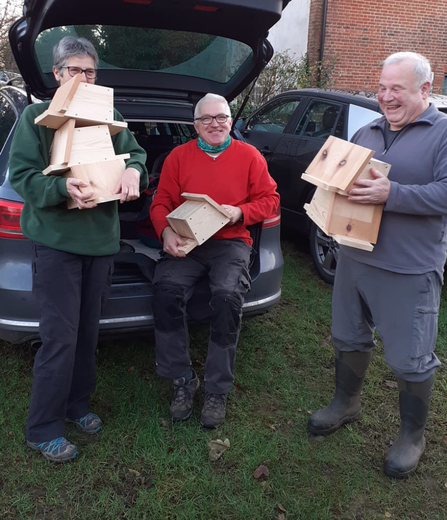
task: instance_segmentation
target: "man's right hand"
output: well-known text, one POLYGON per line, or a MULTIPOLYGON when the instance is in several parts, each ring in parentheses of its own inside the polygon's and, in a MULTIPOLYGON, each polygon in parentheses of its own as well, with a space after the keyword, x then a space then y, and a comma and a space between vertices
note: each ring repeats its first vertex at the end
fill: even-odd
POLYGON ((95 202, 91 200, 94 196, 94 192, 85 193, 81 192, 80 188, 84 188, 89 187, 87 183, 79 179, 73 178, 66 178, 66 187, 68 195, 75 201, 78 208, 82 210, 83 209, 88 209, 92 208, 96 206, 95 202))
POLYGON ((162 235, 163 247, 163 251, 175 257, 185 257, 186 255, 178 250, 179 246, 183 246, 187 243, 185 239, 177 234, 172 228, 168 226, 163 230, 162 235))

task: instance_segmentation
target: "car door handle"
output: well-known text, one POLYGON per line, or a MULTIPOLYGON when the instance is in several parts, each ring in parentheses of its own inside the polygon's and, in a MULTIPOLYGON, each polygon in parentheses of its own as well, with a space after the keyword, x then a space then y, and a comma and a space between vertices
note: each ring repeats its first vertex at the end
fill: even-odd
POLYGON ((270 149, 266 147, 267 148, 262 148, 260 151, 260 152, 263 156, 267 156, 272 154, 272 151, 270 149))

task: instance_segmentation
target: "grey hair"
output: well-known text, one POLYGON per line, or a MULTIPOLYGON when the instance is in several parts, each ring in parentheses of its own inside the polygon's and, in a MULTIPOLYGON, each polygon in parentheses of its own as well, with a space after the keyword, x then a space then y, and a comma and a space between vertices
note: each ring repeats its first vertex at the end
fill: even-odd
POLYGON ((412 52, 399 52, 390 55, 383 63, 384 68, 387 65, 395 63, 400 63, 404 61, 411 61, 412 63, 414 72, 418 79, 420 87, 427 82, 431 83, 432 79, 432 73, 430 63, 423 55, 412 52))
POLYGON ((53 65, 59 72, 64 67, 68 58, 75 56, 89 56, 94 59, 95 68, 97 67, 98 61, 98 55, 92 43, 88 40, 84 38, 77 38, 70 36, 66 36, 57 43, 53 49, 53 65))
POLYGON ((208 93, 198 101, 195 107, 194 114, 194 119, 197 119, 199 115, 199 109, 202 103, 209 102, 219 102, 225 105, 227 110, 227 115, 231 115, 231 113, 229 105, 227 100, 222 96, 216 94, 210 93, 208 93))

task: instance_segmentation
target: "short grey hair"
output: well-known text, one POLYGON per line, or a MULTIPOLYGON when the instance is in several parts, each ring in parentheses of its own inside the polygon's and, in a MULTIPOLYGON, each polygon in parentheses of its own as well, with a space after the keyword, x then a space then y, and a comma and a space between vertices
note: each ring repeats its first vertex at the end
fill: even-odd
POLYGON ((432 83, 432 73, 430 63, 423 55, 412 52, 399 52, 391 55, 383 61, 383 67, 390 64, 396 63, 400 63, 404 61, 411 61, 413 66, 414 73, 418 79, 419 85, 420 86, 427 82, 432 83))
POLYGON ((84 38, 77 38, 70 36, 66 36, 57 43, 53 49, 53 66, 59 71, 66 65, 66 61, 71 57, 76 56, 89 56, 94 59, 95 68, 97 68, 98 60, 98 55, 92 43, 88 40, 84 38))
POLYGON ((201 105, 202 104, 206 102, 219 102, 225 105, 226 106, 227 114, 231 116, 231 113, 229 105, 227 100, 222 96, 216 94, 210 93, 208 93, 198 101, 195 107, 194 114, 194 119, 197 119, 199 116, 199 109, 201 105))

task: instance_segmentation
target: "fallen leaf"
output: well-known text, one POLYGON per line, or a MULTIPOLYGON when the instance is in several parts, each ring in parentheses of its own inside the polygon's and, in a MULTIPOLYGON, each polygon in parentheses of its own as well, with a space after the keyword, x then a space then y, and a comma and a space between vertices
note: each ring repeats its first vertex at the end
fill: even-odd
POLYGON ((398 386, 397 381, 387 380, 385 380, 385 385, 390 388, 397 388, 398 386))
POLYGON ((444 485, 447 489, 447 481, 444 485))
POLYGON ((269 470, 267 466, 263 464, 260 464, 257 469, 253 472, 253 476, 255 479, 259 479, 263 477, 268 477, 269 475, 269 470))
POLYGON ((210 460, 217 461, 223 454, 226 451, 230 448, 230 442, 227 437, 223 442, 221 439, 211 440, 208 444, 210 449, 209 456, 210 460))
POLYGON ((297 412, 298 411, 300 414, 302 412, 302 408, 298 408, 297 412))
POLYGON ((276 431, 276 426, 273 424, 269 425, 268 425, 270 429, 273 429, 271 430, 276 431))
POLYGON ((130 371, 134 371, 135 369, 134 365, 133 367, 132 365, 131 368, 130 366, 128 370, 130 371))
POLYGON ((291 425, 292 423, 291 419, 290 421, 289 419, 287 422, 288 425, 291 425))
POLYGON ((133 474, 138 477, 140 476, 140 472, 139 472, 136 470, 134 470, 130 468, 128 468, 128 472, 132 474, 133 474))
POLYGON ((279 504, 278 502, 277 507, 281 512, 285 513, 287 512, 283 505, 280 502, 279 504))
POLYGON ((278 520, 285 520, 285 515, 282 513, 281 512, 278 516, 278 520))
POLYGON ((13 436, 13 431, 9 431, 8 434, 9 436, 13 436))
POLYGON ((160 419, 160 421, 162 429, 167 430, 169 429, 169 422, 165 419, 161 418, 163 419, 160 419))
POLYGON ((391 518, 392 514, 391 516, 391 513, 387 512, 385 512, 384 516, 387 518, 391 518))
POLYGON ((311 410, 307 410, 307 414, 310 415, 313 413, 311 410))

